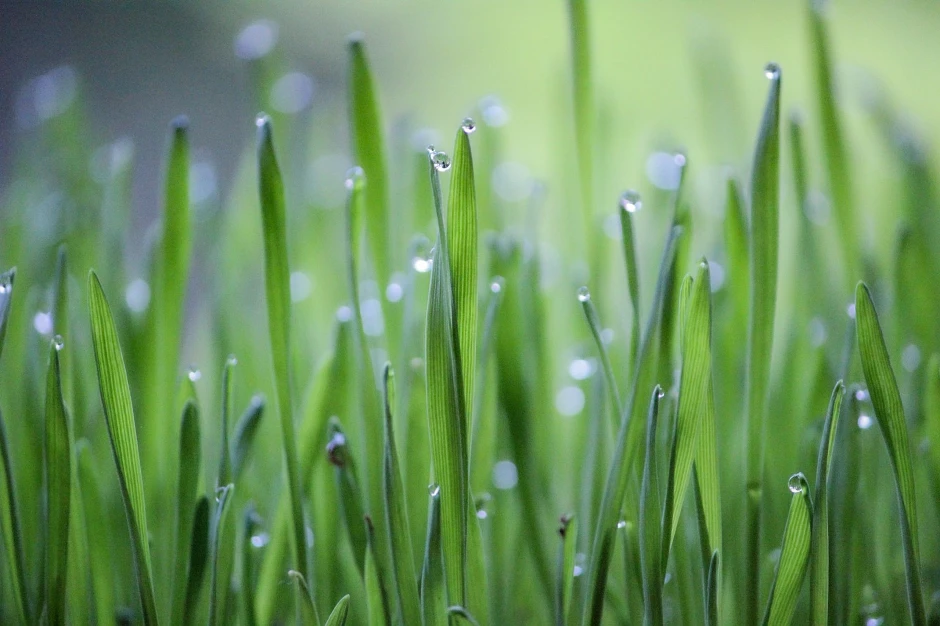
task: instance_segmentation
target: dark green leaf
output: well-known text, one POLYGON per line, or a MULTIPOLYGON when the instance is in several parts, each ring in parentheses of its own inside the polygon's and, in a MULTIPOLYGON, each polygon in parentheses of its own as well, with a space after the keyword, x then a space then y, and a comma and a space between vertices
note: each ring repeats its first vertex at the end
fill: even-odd
POLYGON ((61 337, 56 336, 51 345, 46 390, 45 432, 46 506, 47 511, 45 552, 46 556, 45 575, 46 618, 50 624, 66 623, 65 607, 70 507, 71 485, 71 442, 69 418, 63 401, 59 354, 63 346, 61 337))
POLYGON ((808 484, 801 472, 789 478, 789 486, 792 496, 784 532, 779 561, 763 621, 764 626, 787 626, 791 624, 799 594, 809 561, 811 542, 813 507, 808 484))

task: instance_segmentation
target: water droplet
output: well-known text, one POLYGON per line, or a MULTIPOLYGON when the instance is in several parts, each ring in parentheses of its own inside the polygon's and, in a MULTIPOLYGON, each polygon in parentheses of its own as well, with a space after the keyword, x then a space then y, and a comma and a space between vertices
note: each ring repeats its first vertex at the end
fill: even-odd
POLYGON ((495 293, 499 293, 503 290, 505 281, 501 276, 496 276, 492 281, 490 285, 490 291, 495 294, 495 293))
POLYGON ((494 485, 497 489, 506 490, 512 489, 518 482, 518 471, 516 466, 511 460, 503 460, 497 462, 494 466, 492 472, 492 480, 494 485))
POLYGON ((51 314, 48 312, 44 312, 40 311, 35 314, 33 320, 33 326, 37 333, 41 335, 48 335, 52 333, 53 329, 53 320, 51 314))
POLYGON ((764 69, 764 73, 766 78, 771 80, 775 80, 779 79, 781 72, 780 68, 778 64, 774 62, 768 62, 764 69))
POLYGON ((278 25, 270 20, 259 20, 249 24, 239 33, 234 42, 234 53, 240 58, 246 60, 256 60, 268 54, 276 45, 278 38, 278 25))
POLYGON ((432 260, 431 256, 426 257, 416 256, 412 259, 412 265, 413 269, 419 273, 426 273, 430 271, 432 267, 432 260))
POLYGON ((403 286, 397 282, 392 282, 387 285, 385 292, 386 299, 390 302, 393 303, 399 302, 403 296, 403 286))
POLYGON ((857 420, 857 424, 860 429, 865 430, 870 429, 873 424, 873 420, 872 417, 863 413, 859 415, 857 420))
POLYGON ((684 156, 682 160, 682 164, 678 163, 677 155, 673 153, 663 152, 655 152, 648 157, 645 167, 647 176, 652 184, 657 188, 669 191, 678 189, 681 179, 684 156))
POLYGON ((224 486, 215 488, 215 502, 220 503, 223 497, 228 492, 229 486, 224 486))
POLYGON ((10 287, 9 283, 5 282, 0 282, 0 294, 6 294, 9 290, 10 287))
POLYGON ((568 372, 570 377, 575 380, 584 380, 590 377, 595 371, 595 365, 591 360, 578 358, 571 361, 568 368, 568 372))
POLYGON ((307 75, 300 72, 288 72, 279 78, 274 84, 271 89, 270 99, 271 105, 274 109, 287 114, 297 114, 309 106, 315 91, 314 81, 307 75))
POLYGON ((557 412, 563 416, 569 417, 577 415, 583 410, 585 403, 585 394, 578 386, 570 385, 559 390, 555 398, 555 405, 557 412))
POLYGON ((443 172, 448 170, 451 166, 451 158, 444 152, 440 151, 436 151, 431 154, 431 160, 434 167, 438 172, 443 172))
POLYGON ((466 117, 463 121, 461 125, 462 130, 467 134, 471 134, 476 131, 476 126, 472 118, 466 117))
POLYGON ((481 509, 476 511, 476 516, 479 520, 483 520, 487 519, 488 515, 487 511, 481 509))
POLYGON ((200 370, 195 366, 191 366, 188 371, 187 374, 188 379, 192 382, 195 382, 201 379, 202 375, 200 370))
POLYGON ((496 96, 487 96, 481 100, 479 104, 484 122, 491 127, 499 127, 505 125, 508 121, 509 117, 508 113, 496 96))
POLYGON ((313 529, 309 526, 305 526, 305 534, 306 544, 308 548, 313 547, 314 543, 314 534, 313 529))
POLYGON ((590 301, 591 297, 589 290, 587 286, 583 286, 578 289, 577 294, 578 301, 583 303, 590 301))
POLYGON ((634 213, 642 208, 642 200, 640 194, 635 190, 629 189, 624 191, 620 197, 619 204, 622 210, 624 210, 630 213, 634 213))
POLYGON ((306 300, 310 295, 312 291, 313 285, 311 278, 305 272, 295 271, 290 274, 289 280, 291 301, 296 303, 306 300))
POLYGON ((909 372, 915 371, 921 362, 921 352, 918 346, 914 344, 908 344, 902 351, 901 361, 904 369, 909 372))
POLYGON ((146 310, 151 297, 151 291, 148 283, 142 279, 138 278, 130 282, 125 291, 125 301, 129 310, 136 313, 140 313, 146 310))
POLYGON ((257 128, 261 128, 270 124, 270 118, 267 114, 261 113, 256 118, 255 122, 257 128))
POLYGON ((270 535, 266 532, 262 532, 251 536, 250 540, 251 544, 254 548, 261 548, 267 545, 270 541, 270 535))
POLYGON ((238 362, 237 358, 234 354, 230 354, 232 355, 229 355, 226 362, 228 366, 233 367, 238 364, 238 362))
POLYGON ((358 166, 354 166, 347 171, 345 181, 345 187, 347 190, 360 189, 365 182, 365 174, 363 169, 358 166))
POLYGON ((344 434, 340 432, 335 432, 331 438, 326 447, 329 462, 336 467, 343 467, 346 462, 345 456, 346 440, 344 434))
POLYGON ((801 473, 798 473, 791 476, 788 481, 788 487, 791 492, 795 494, 798 493, 802 493, 803 489, 803 483, 805 479, 801 473))
POLYGON ((685 166, 687 162, 687 158, 685 154, 681 152, 678 152, 673 155, 673 161, 676 166, 681 169, 685 166))
POLYGON ((665 392, 660 388, 657 395, 658 399, 661 399, 665 397, 665 392))
POLYGON ((64 347, 64 340, 61 335, 56 334, 53 340, 53 345, 56 351, 61 351, 64 347))
POLYGON ((617 525, 617 529, 625 529, 627 525, 627 524, 626 520, 622 519, 618 521, 617 525))
POLYGON ((870 397, 868 390, 865 388, 860 388, 855 391, 854 397, 857 401, 862 402, 869 401, 870 397))
POLYGON ((428 486, 428 492, 431 497, 438 497, 440 493, 440 487, 438 483, 433 483, 428 486))
POLYGON ((583 573, 583 569, 580 565, 575 565, 573 568, 573 577, 580 577, 583 573))
POLYGON ((847 304, 846 311, 848 316, 852 319, 856 319, 856 306, 854 302, 847 304))
POLYGON ((352 318, 352 310, 350 306, 343 305, 338 308, 336 314, 336 319, 340 322, 349 322, 352 318))

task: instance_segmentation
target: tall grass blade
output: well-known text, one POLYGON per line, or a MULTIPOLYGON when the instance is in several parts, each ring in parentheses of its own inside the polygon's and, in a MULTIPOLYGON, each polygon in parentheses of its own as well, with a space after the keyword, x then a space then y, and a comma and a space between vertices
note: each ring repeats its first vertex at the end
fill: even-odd
POLYGON ((311 592, 306 580, 302 574, 295 570, 289 570, 288 575, 295 584, 298 597, 300 623, 313 626, 319 626, 319 621, 316 614, 314 605, 312 601, 311 592))
POLYGON ((594 166, 594 122, 596 115, 593 95, 589 24, 586 0, 568 0, 568 9, 575 134, 579 186, 584 228, 585 242, 590 242, 592 233, 594 166))
POLYGON ((830 553, 828 492, 829 484, 829 473, 845 388, 841 380, 836 383, 830 399, 818 455, 815 490, 816 498, 813 513, 810 582, 811 615, 813 626, 824 626, 832 622, 829 617, 829 591, 830 553))
POLYGON ((220 575, 220 553, 224 548, 222 541, 223 531, 231 497, 234 490, 234 485, 230 483, 216 489, 216 508, 212 521, 210 533, 210 540, 212 556, 210 584, 209 613, 208 623, 212 626, 225 623, 225 612, 226 600, 224 595, 218 591, 222 586, 219 581, 220 575))
POLYGON ((340 599, 327 619, 324 626, 345 626, 347 619, 349 609, 350 595, 345 595, 340 599))
POLYGON ((83 500, 82 504, 87 518, 87 538, 89 561, 80 565, 89 572, 92 583, 94 610, 96 617, 114 615, 115 609, 115 591, 114 576, 110 561, 111 546, 108 536, 92 530, 105 527, 106 511, 102 504, 102 496, 94 459, 88 440, 81 439, 76 442, 75 453, 77 464, 77 476, 83 500))
POLYGON ((241 544, 242 548, 241 555, 241 587, 240 585, 242 620, 243 626, 255 626, 257 622, 255 597, 255 582, 254 573, 256 559, 254 555, 253 541, 261 521, 253 506, 249 505, 246 509, 243 520, 243 532, 241 544))
POLYGON ((715 550, 712 554, 707 572, 706 581, 706 601, 705 608, 706 626, 719 626, 719 620, 718 601, 719 595, 719 551, 715 550))
POLYGON ((61 337, 56 336, 51 344, 46 389, 45 442, 46 497, 46 536, 45 595, 46 599, 45 616, 50 624, 66 623, 65 607, 68 564, 72 456, 69 418, 62 396, 62 379, 59 357, 59 353, 63 346, 61 337))
POLYGON ((237 480, 246 464, 264 414, 265 404, 264 396, 256 395, 252 399, 248 406, 243 412, 236 423, 231 450, 231 467, 233 477, 237 480))
POLYGON ((578 531, 577 518, 573 515, 566 515, 561 516, 559 531, 562 541, 559 554, 559 568, 556 589, 556 596, 555 619, 556 626, 566 626, 571 606, 574 588, 575 571, 578 531))
POLYGON ((119 478, 125 509, 129 523, 138 577, 138 587, 145 624, 158 624, 154 595, 144 491, 134 416, 126 370, 111 310, 96 274, 91 270, 88 281, 89 308, 100 395, 119 478))
POLYGON ((446 594, 441 533, 440 490, 437 485, 432 485, 430 489, 430 501, 426 547, 420 583, 420 587, 422 606, 422 626, 445 626, 448 622, 446 614, 446 594))
POLYGON ((210 523, 209 498, 203 495, 197 500, 193 521, 189 557, 189 566, 183 614, 184 618, 182 623, 188 624, 195 622, 195 614, 202 588, 210 550, 210 523))
POLYGON ((640 208, 641 202, 638 195, 628 190, 621 197, 619 204, 619 212, 628 290, 632 311, 630 354, 630 364, 635 366, 640 338, 641 312, 639 306, 639 274, 636 255, 636 250, 633 220, 634 213, 640 208))
POLYGON ((389 599, 385 591, 389 586, 383 581, 384 572, 380 569, 374 553, 374 539, 375 531, 371 519, 367 515, 364 519, 368 542, 365 565, 365 582, 368 611, 368 622, 370 626, 392 626, 392 617, 389 599))
POLYGON ((183 623, 187 586, 191 565, 189 561, 196 505, 197 492, 201 471, 201 437, 198 406, 192 401, 187 401, 183 409, 180 432, 179 472, 177 486, 175 551, 171 617, 172 624, 183 623))
POLYGON ((265 282, 265 291, 275 387, 275 410, 279 415, 288 486, 288 498, 291 506, 294 568, 306 577, 307 565, 304 515, 294 430, 290 380, 290 296, 284 191, 281 173, 274 150, 270 118, 261 115, 257 120, 258 136, 259 190, 263 227, 265 282))
POLYGON ((365 573, 364 567, 368 548, 368 539, 365 527, 360 521, 365 517, 363 506, 364 501, 355 459, 349 447, 346 436, 338 420, 334 416, 329 422, 327 451, 329 462, 334 466, 338 492, 340 512, 349 536, 350 543, 356 564, 361 574, 365 573))
POLYGON ((760 591, 760 538, 764 433, 769 397, 770 368, 773 345, 773 334, 777 289, 779 210, 779 106, 781 86, 781 70, 774 64, 769 64, 765 71, 771 81, 755 150, 751 180, 750 261, 751 270, 746 389, 746 483, 747 487, 746 516, 745 578, 749 583, 745 596, 744 622, 757 623, 760 591))
POLYGON ((623 405, 610 359, 607 348, 601 336, 602 330, 600 320, 590 294, 585 286, 578 290, 578 298, 583 310, 592 336, 600 356, 604 378, 613 407, 612 416, 615 426, 622 417, 623 413, 623 405))
POLYGON ((659 474, 657 459, 657 423, 660 400, 662 393, 658 384, 654 389, 651 399, 647 422, 646 450, 640 500, 640 553, 643 576, 644 614, 644 623, 650 626, 663 626, 663 602, 662 593, 664 561, 662 561, 663 551, 663 535, 661 497, 659 487, 659 474))
POLYGON ((913 465, 903 405, 876 310, 867 286, 860 282, 856 289, 856 318, 859 355, 877 421, 887 446, 897 488, 901 520, 901 530, 907 578, 908 603, 912 622, 919 626, 926 623, 921 587, 921 578, 919 566, 918 529, 913 465))
POLYGON ((799 594, 809 561, 811 542, 813 507, 808 484, 801 472, 789 478, 789 489, 793 493, 784 532, 779 561, 763 621, 764 626, 786 626, 791 624, 799 594))
POLYGON ((229 424, 233 410, 233 378, 234 368, 237 362, 234 356, 230 356, 223 368, 222 378, 221 413, 221 438, 219 467, 216 487, 219 488, 232 482, 233 470, 229 440, 229 424))

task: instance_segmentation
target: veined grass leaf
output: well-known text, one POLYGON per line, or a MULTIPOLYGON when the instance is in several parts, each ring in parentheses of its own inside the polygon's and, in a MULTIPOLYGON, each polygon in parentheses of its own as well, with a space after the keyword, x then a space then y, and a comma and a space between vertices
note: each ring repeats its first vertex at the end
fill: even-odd
POLYGON ((352 158, 366 173, 369 183, 365 191, 365 204, 368 212, 365 218, 368 246, 379 285, 388 285, 390 269, 393 265, 389 249, 389 216, 388 181, 383 130, 376 91, 372 74, 366 54, 364 41, 359 33, 349 38, 349 64, 348 85, 352 158))
POLYGON ((216 507, 211 526, 211 542, 212 558, 208 624, 213 625, 224 623, 225 605, 225 598, 223 594, 219 593, 220 585, 218 580, 220 575, 219 558, 220 552, 223 548, 221 540, 230 499, 234 490, 234 485, 230 483, 216 489, 216 507))
POLYGON ((375 531, 370 517, 366 516, 364 522, 368 543, 364 571, 368 611, 368 622, 370 626, 392 626, 392 618, 389 599, 384 591, 389 587, 382 581, 384 572, 379 569, 374 552, 374 537, 375 531))
POLYGON ((745 407, 746 435, 746 477, 747 485, 745 547, 746 557, 745 580, 750 581, 746 596, 744 623, 757 623, 760 588, 760 522, 764 442, 763 437, 769 399, 769 386, 777 289, 779 212, 779 104, 781 88, 781 69, 775 64, 768 64, 765 72, 771 82, 755 149, 751 181, 750 262, 751 271, 745 407))
POLYGON ((236 424, 233 439, 231 453, 231 459, 232 475, 236 481, 239 477, 249 457, 260 423, 264 413, 265 403, 264 397, 259 394, 253 397, 248 406, 242 413, 236 424))
POLYGON ((368 540, 364 525, 358 521, 364 519, 363 498, 358 477, 357 465, 348 444, 347 439, 337 418, 333 417, 329 422, 327 453, 330 463, 334 466, 336 478, 340 511, 349 536, 350 543, 357 566, 363 576, 368 540))
POLYGON ((288 570, 288 576, 295 584, 298 597, 298 604, 300 608, 299 614, 301 623, 306 624, 319 626, 319 620, 316 614, 310 590, 306 580, 302 574, 295 570, 288 570))
POLYGON ((189 561, 196 504, 197 491, 201 472, 201 437, 198 406, 190 399, 185 405, 183 410, 180 431, 179 471, 177 487, 175 551, 173 589, 171 613, 173 624, 183 623, 188 579, 191 566, 189 561))
POLYGON ((345 595, 340 599, 327 619, 324 626, 345 626, 349 609, 350 595, 345 595))
POLYGON ((897 488, 901 518, 901 529, 907 577, 908 603, 913 624, 926 624, 919 566, 918 529, 913 466, 902 400, 892 368, 876 310, 867 286, 860 282, 856 290, 856 319, 859 355, 877 421, 887 446, 897 488))
POLYGON ((566 626, 570 610, 574 588, 575 569, 578 524, 575 515, 566 515, 561 516, 559 531, 562 540, 559 555, 559 568, 556 589, 556 594, 555 620, 556 626, 566 626))
POLYGON ((134 416, 126 370, 113 317, 106 298, 96 274, 91 270, 88 282, 89 304, 94 350, 101 398, 118 473, 125 509, 129 523, 138 577, 138 590, 142 604, 144 620, 148 625, 157 623, 157 617, 153 586, 144 491, 134 416))
POLYGON ((644 623, 650 626, 663 626, 663 601, 662 597, 663 575, 663 548, 661 502, 659 487, 656 438, 659 403, 662 393, 658 385, 653 389, 647 421, 646 451, 641 489, 639 521, 640 525, 640 553, 643 578, 644 604, 645 608, 644 623))
POLYGON ((418 589, 418 578, 415 571, 410 529, 406 506, 397 447, 395 442, 392 409, 395 403, 394 376, 390 364, 386 363, 383 375, 385 426, 384 485, 386 506, 385 510, 391 543, 392 562, 395 569, 395 578, 403 622, 409 624, 420 624, 421 616, 418 589))
POLYGON ((829 583, 830 555, 828 493, 829 473, 845 388, 841 380, 836 383, 831 396, 824 425, 818 456, 815 487, 816 499, 813 513, 810 581, 811 617, 815 626, 824 626, 830 623, 829 614, 829 583))
POLYGON ((441 535, 440 492, 439 486, 435 484, 430 487, 430 501, 426 547, 420 583, 420 589, 422 605, 422 626, 445 626, 448 622, 446 615, 446 594, 441 535))
POLYGON ((294 569, 305 575, 307 571, 305 528, 293 419, 290 385, 290 298, 284 191, 282 179, 273 144, 270 120, 266 115, 257 119, 258 134, 259 192, 263 225, 265 282, 265 291, 275 387, 275 409, 279 415, 287 477, 289 501, 291 505, 294 569))
POLYGON ((63 346, 61 337, 56 335, 51 344, 46 390, 45 441, 46 495, 46 536, 45 551, 46 599, 45 616, 50 624, 66 623, 65 605, 66 591, 71 485, 71 441, 69 419, 63 400, 59 353, 63 346))
POLYGON ((771 590, 763 622, 764 626, 786 626, 791 624, 799 594, 809 561, 811 542, 813 507, 808 484, 802 473, 797 473, 789 478, 789 489, 793 493, 784 532, 783 542, 775 577, 771 590))
POLYGON ((209 498, 204 495, 197 500, 193 520, 189 557, 189 568, 183 614, 184 618, 183 624, 195 623, 195 612, 198 604, 206 567, 209 558, 210 540, 209 498))

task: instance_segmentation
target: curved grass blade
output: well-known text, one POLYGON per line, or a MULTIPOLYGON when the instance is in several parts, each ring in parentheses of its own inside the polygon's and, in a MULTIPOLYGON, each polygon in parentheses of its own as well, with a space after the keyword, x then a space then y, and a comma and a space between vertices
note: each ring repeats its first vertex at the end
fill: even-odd
POLYGON ((578 298, 583 310, 594 341, 600 355, 604 377, 614 410, 611 414, 616 426, 617 420, 622 419, 623 411, 623 405, 617 385, 615 377, 606 346, 601 336, 601 324, 587 287, 581 287, 578 292, 578 298))
POLYGON ((63 346, 61 337, 56 336, 51 345, 46 390, 45 432, 46 506, 47 511, 45 552, 46 598, 45 616, 50 624, 66 623, 65 607, 68 553, 72 458, 69 419, 63 400, 59 352, 63 346))
POLYGON ((173 589, 171 613, 171 623, 176 624, 183 623, 187 585, 190 568, 189 556, 196 506, 196 498, 201 469, 201 437, 198 406, 191 400, 184 405, 180 430, 179 470, 177 491, 176 514, 176 532, 173 589))
POLYGON ((203 495, 197 501, 193 520, 189 559, 189 566, 183 614, 185 619, 182 623, 190 624, 195 622, 195 613, 198 603, 209 555, 210 539, 209 498, 203 495))
POLYGON ((350 597, 349 595, 345 595, 340 599, 327 619, 324 626, 345 626, 348 614, 350 597))
POLYGON ((394 436, 392 408, 395 403, 394 376, 390 364, 386 363, 383 376, 385 427, 384 484, 385 504, 385 512, 391 543, 392 564, 395 569, 395 578, 403 622, 407 624, 420 624, 421 613, 417 583, 418 579, 415 571, 410 529, 406 506, 398 453, 394 436))
POLYGON ((461 621, 473 626, 481 626, 477 620, 465 607, 457 605, 447 607, 447 612, 449 616, 460 618, 460 619, 454 621, 461 621))
POLYGON ((248 406, 243 412, 236 425, 232 443, 231 458, 232 475, 237 481, 247 461, 262 418, 264 413, 265 403, 264 397, 259 394, 254 396, 248 406))
POLYGON ((138 591, 140 595, 145 623, 149 625, 158 623, 154 595, 144 493, 134 416, 126 370, 113 317, 106 298, 96 274, 91 270, 88 282, 89 308, 95 357, 101 398, 118 473, 125 509, 129 523, 138 577, 138 591))
POLYGON ((229 503, 234 488, 234 484, 230 483, 216 490, 216 498, 217 504, 210 531, 210 538, 212 557, 210 585, 209 616, 208 622, 211 626, 224 623, 225 619, 225 596, 218 592, 221 586, 219 581, 220 573, 220 552, 223 548, 221 540, 229 503))
POLYGON ((718 600, 719 596, 719 551, 715 550, 712 554, 707 571, 706 582, 706 603, 705 608, 706 622, 706 626, 718 626, 719 622, 718 600))
POLYGON ((591 74, 590 39, 587 9, 587 2, 583 0, 568 0, 568 8, 572 78, 575 135, 579 184, 581 196, 585 243, 590 242, 592 231, 592 217, 594 212, 593 195, 594 168, 593 163, 594 137, 593 126, 596 113, 594 103, 591 74))
POLYGON ((789 487, 793 494, 785 527, 780 557, 763 621, 764 626, 786 626, 791 624, 799 594, 809 561, 811 542, 813 507, 808 484, 801 472, 789 478, 789 487))
POLYGON ((745 578, 749 583, 746 595, 744 623, 757 623, 760 588, 760 523, 764 442, 763 437, 769 399, 769 385, 777 286, 779 232, 779 106, 781 87, 781 70, 771 63, 765 71, 771 81, 754 155, 751 184, 750 257, 751 276, 750 287, 750 316, 748 330, 748 365, 746 377, 746 483, 747 487, 745 552, 746 556, 745 578))
POLYGON ((229 441, 229 423, 233 410, 233 378, 234 368, 237 362, 234 356, 230 356, 223 367, 221 405, 221 439, 219 467, 216 488, 232 483, 233 471, 229 441))
POLYGON ((661 388, 657 385, 653 390, 647 420, 647 429, 646 450, 641 490, 639 524, 641 546, 640 553, 643 576, 644 614, 644 623, 650 626, 663 626, 663 600, 662 596, 663 574, 662 548, 663 542, 661 520, 661 504, 656 453, 657 422, 659 410, 659 402, 662 395, 661 388))
POLYGON ((559 563, 558 580, 556 588, 556 594, 555 620, 556 626, 566 626, 574 589, 574 578, 577 544, 577 538, 578 524, 575 515, 566 515, 561 516, 559 531, 562 541, 559 556, 559 563))
POLYGON ((287 476, 289 501, 291 506, 294 568, 306 577, 307 569, 306 535, 294 429, 290 385, 290 300, 284 191, 281 174, 274 149, 270 119, 262 115, 257 121, 258 132, 259 192, 263 225, 265 281, 265 291, 275 387, 275 409, 280 418, 282 440, 287 476))
POLYGON ((420 583, 420 589, 422 605, 422 625, 427 626, 443 626, 448 623, 446 615, 446 595, 441 534, 440 489, 438 485, 432 485, 430 489, 430 500, 427 537, 425 553, 420 583))
POLYGON ((389 251, 389 216, 388 181, 383 130, 375 86, 361 34, 351 36, 348 43, 349 57, 349 73, 348 78, 351 142, 353 159, 366 173, 369 183, 365 191, 365 205, 368 211, 365 220, 368 245, 376 278, 381 286, 389 283, 390 268, 394 266, 389 251))
POLYGON ((831 396, 824 425, 818 456, 815 487, 816 499, 813 513, 810 582, 811 616, 814 626, 825 626, 831 622, 829 618, 829 581, 830 555, 828 494, 829 472, 836 436, 845 388, 841 380, 836 383, 831 396))
POLYGON ((367 516, 364 519, 368 543, 364 571, 368 611, 368 622, 370 626, 392 626, 392 620, 389 599, 385 591, 389 586, 383 581, 385 572, 380 570, 374 552, 374 545, 375 531, 371 518, 367 516))
POLYGON ((913 464, 903 406, 900 394, 892 368, 876 310, 867 286, 860 281, 856 289, 856 318, 859 355, 877 421, 887 446, 897 488, 901 518, 901 528, 907 577, 908 601, 912 622, 917 625, 926 624, 919 566, 918 531, 913 464))
POLYGON ((340 512, 349 535, 350 543, 356 564, 361 574, 365 574, 364 567, 366 558, 368 539, 364 525, 358 522, 366 516, 363 510, 363 498, 358 477, 357 465, 348 445, 347 439, 338 420, 334 417, 330 421, 328 428, 328 443, 326 448, 329 460, 335 469, 340 508, 340 512))
POLYGON ((311 593, 306 580, 302 574, 295 570, 288 570, 288 577, 296 584, 296 589, 298 597, 300 620, 301 624, 315 625, 319 625, 312 599, 311 593))

